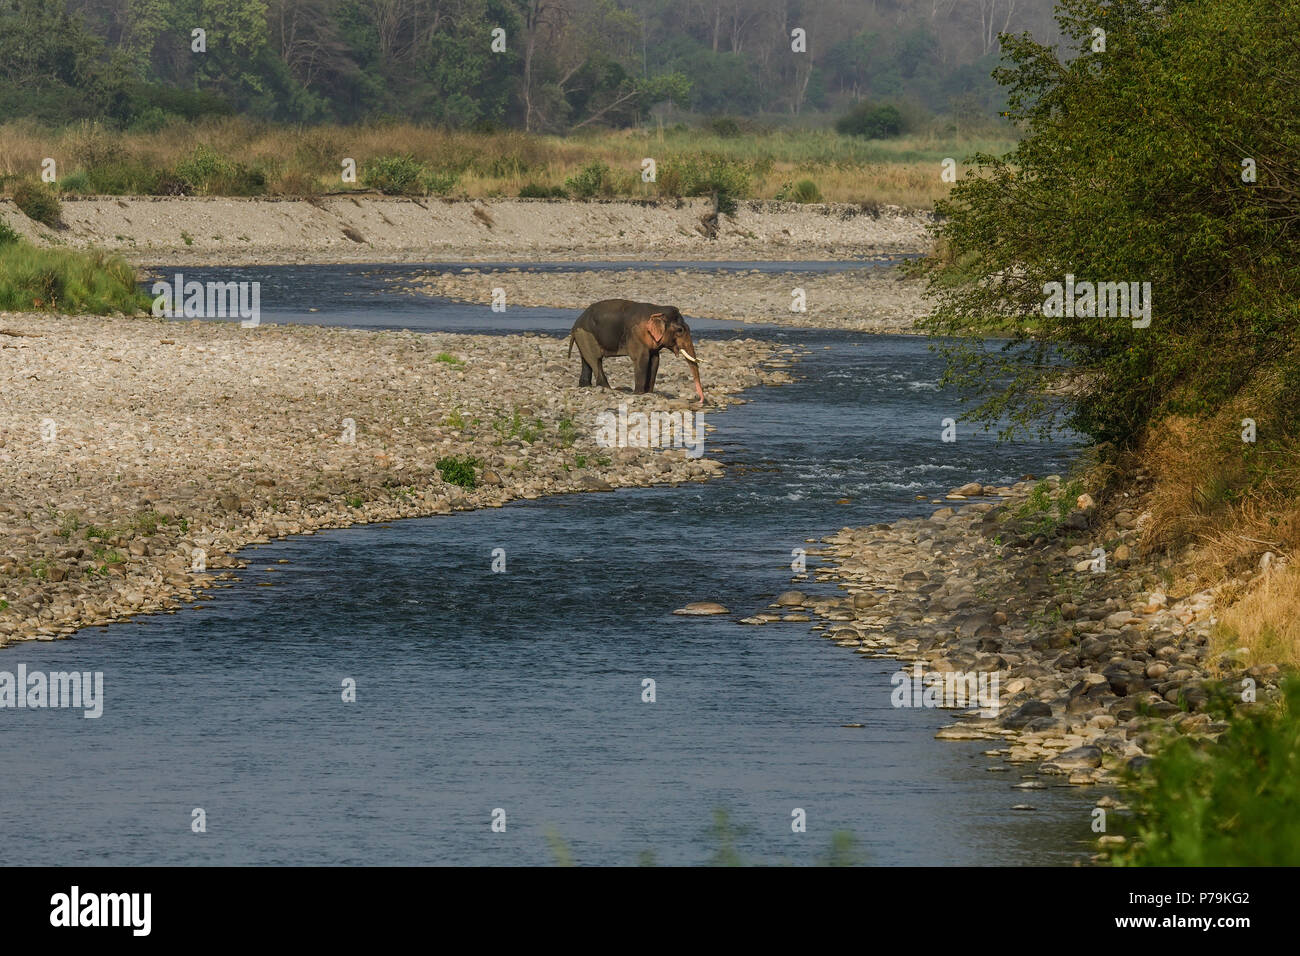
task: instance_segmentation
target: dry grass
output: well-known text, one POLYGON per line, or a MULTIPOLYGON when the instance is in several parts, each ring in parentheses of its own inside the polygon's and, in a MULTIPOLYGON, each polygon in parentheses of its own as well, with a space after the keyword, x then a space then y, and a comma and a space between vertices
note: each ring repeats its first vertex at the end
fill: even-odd
POLYGON ((157 132, 120 133, 91 122, 51 131, 20 120, 0 126, 0 178, 33 178, 47 157, 56 159, 60 181, 95 167, 126 164, 150 170, 171 169, 201 145, 265 174, 268 195, 307 196, 353 188, 341 182, 341 161, 348 156, 362 168, 368 160, 387 155, 411 155, 434 170, 460 174, 454 194, 473 197, 514 196, 525 185, 561 186, 585 165, 598 160, 612 167, 615 195, 658 197, 657 185, 640 182, 641 159, 653 156, 661 166, 670 157, 708 153, 745 165, 751 174, 751 198, 776 199, 785 184, 811 178, 827 202, 881 203, 928 209, 952 188, 940 178, 942 160, 950 156, 958 161, 977 151, 1004 153, 1014 145, 1005 133, 982 136, 959 134, 950 128, 884 141, 865 141, 822 130, 783 130, 723 137, 697 129, 603 131, 565 138, 510 131, 494 133, 455 132, 411 124, 311 127, 281 127, 237 117, 171 125, 157 132))
POLYGON ((1216 652, 1247 648, 1251 665, 1273 663, 1289 668, 1300 666, 1300 564, 1291 560, 1300 550, 1300 452, 1282 420, 1289 410, 1276 381, 1259 381, 1210 418, 1171 416, 1151 427, 1138 456, 1139 467, 1153 477, 1145 503, 1153 517, 1142 538, 1145 550, 1166 550, 1178 556, 1180 571, 1193 577, 1200 587, 1216 587, 1220 625, 1215 634, 1216 652), (1243 420, 1256 420, 1257 442, 1242 441, 1243 420), (1268 571, 1260 574, 1261 560, 1270 551, 1276 559, 1268 571))
POLYGON ((1283 566, 1271 568, 1259 577, 1251 588, 1235 603, 1221 611, 1214 638, 1218 652, 1246 648, 1245 662, 1249 664, 1276 664, 1285 670, 1300 670, 1300 565, 1290 562, 1283 566))

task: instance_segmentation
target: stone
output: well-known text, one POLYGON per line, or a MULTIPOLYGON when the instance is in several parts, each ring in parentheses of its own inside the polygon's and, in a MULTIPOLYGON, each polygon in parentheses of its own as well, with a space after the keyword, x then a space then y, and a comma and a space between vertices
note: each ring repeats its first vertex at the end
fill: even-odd
POLYGON ((1062 752, 1050 761, 1054 768, 1066 772, 1100 767, 1102 760, 1102 752, 1097 746, 1080 746, 1062 752))
POLYGON ((730 613, 728 608, 715 602, 692 602, 684 607, 674 610, 672 614, 683 616, 706 616, 721 615, 730 613))
POLYGON ((783 607, 800 607, 804 606, 807 600, 807 596, 801 591, 791 591, 783 592, 777 596, 774 603, 778 606, 783 607))

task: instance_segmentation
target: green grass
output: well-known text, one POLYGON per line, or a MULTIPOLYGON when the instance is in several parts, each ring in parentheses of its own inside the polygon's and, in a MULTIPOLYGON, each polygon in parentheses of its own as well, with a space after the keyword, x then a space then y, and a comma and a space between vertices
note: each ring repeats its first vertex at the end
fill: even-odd
POLYGON ((436 356, 435 361, 455 366, 459 366, 465 364, 463 360, 458 357, 446 352, 441 352, 436 356))
POLYGON ((38 248, 24 242, 0 244, 0 311, 55 311, 81 314, 136 313, 147 309, 150 301, 136 286, 134 269, 124 260, 104 253, 38 248))
POLYGON ((478 459, 468 456, 450 456, 437 460, 436 465, 444 480, 448 483, 471 489, 477 486, 477 480, 475 469, 482 466, 482 462, 478 459))

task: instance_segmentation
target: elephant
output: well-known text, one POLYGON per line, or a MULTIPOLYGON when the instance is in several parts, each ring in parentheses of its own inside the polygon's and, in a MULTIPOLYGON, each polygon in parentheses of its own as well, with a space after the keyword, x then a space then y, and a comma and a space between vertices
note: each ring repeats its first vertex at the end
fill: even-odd
POLYGON ((569 337, 569 356, 576 342, 582 359, 580 386, 591 386, 595 374, 595 385, 610 387, 603 369, 603 358, 627 355, 632 360, 635 380, 634 393, 647 393, 653 391, 658 369, 660 351, 667 347, 690 364, 699 401, 704 402, 699 369, 700 361, 696 356, 689 329, 678 308, 620 299, 607 299, 592 304, 575 321, 569 337))

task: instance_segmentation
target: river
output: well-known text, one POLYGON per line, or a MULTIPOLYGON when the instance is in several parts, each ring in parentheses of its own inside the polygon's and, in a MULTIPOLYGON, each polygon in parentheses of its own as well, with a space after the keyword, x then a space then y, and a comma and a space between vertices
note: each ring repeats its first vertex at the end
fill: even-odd
MULTIPOLYGON (((988 772, 987 744, 935 741, 946 712, 890 707, 892 661, 863 658, 796 623, 737 624, 791 585, 791 550, 836 529, 928 513, 932 497, 968 480, 1002 482, 1062 471, 1073 453, 1069 443, 999 443, 965 427, 954 444, 940 442, 941 420, 961 411, 957 398, 938 386, 939 361, 921 338, 691 322, 699 338, 738 334, 806 346, 796 384, 747 392, 749 402, 714 417, 705 453, 729 463, 727 475, 707 483, 520 501, 499 509, 345 529, 274 542, 243 553, 253 563, 201 607, 83 631, 72 640, 21 645, 4 654, 5 669, 103 671, 106 702, 99 720, 71 710, 8 711, 0 723, 0 797, 6 806, 0 862, 13 864, 545 864, 703 863, 733 852, 746 862, 806 864, 825 859, 836 833, 852 833, 862 862, 875 865, 1053 865, 1087 858, 1091 799, 1080 789, 1012 790, 1015 774, 988 772), (735 612, 728 617, 683 619, 670 611, 698 599, 721 601, 735 612), (493 549, 505 549, 505 573, 491 571, 493 549), (207 832, 191 832, 194 808, 203 808, 207 832), (807 832, 791 831, 796 809, 806 812, 807 832), (655 702, 642 701, 644 679, 654 680, 655 702), (341 700, 347 679, 355 680, 356 702, 341 700), (505 812, 505 833, 490 826, 497 809, 505 812)), ((273 276, 285 294, 263 294, 263 322, 306 321, 364 327, 565 332, 574 315, 565 310, 513 309, 504 318, 480 307, 394 296, 384 285, 405 267, 288 267, 246 271, 273 276)))

